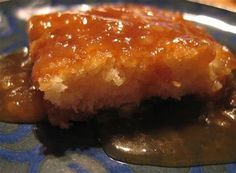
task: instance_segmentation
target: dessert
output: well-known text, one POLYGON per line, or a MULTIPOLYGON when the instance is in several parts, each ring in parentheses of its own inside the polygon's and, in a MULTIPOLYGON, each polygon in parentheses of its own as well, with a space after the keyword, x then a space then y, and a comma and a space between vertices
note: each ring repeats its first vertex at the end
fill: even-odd
POLYGON ((173 167, 212 164, 232 163, 236 161, 235 138, 236 131, 235 110, 236 112, 235 79, 233 73, 236 63, 233 55, 226 47, 219 44, 201 28, 183 19, 181 14, 158 9, 154 7, 130 4, 107 4, 103 5, 90 6, 88 11, 69 11, 33 16, 29 21, 29 53, 27 47, 21 51, 5 56, 0 56, 0 97, 0 121, 31 123, 40 122, 36 124, 34 134, 49 152, 63 153, 65 149, 84 148, 97 146, 98 141, 109 156, 120 161, 133 163, 173 167), (69 127, 70 121, 80 121, 66 130, 60 129, 69 127), (42 122, 47 117, 52 125, 60 126, 61 128, 55 128, 46 122, 42 122), (96 117, 91 121, 81 122, 91 117, 96 117), (135 107, 134 112, 129 112, 131 107, 135 107))
POLYGON ((143 100, 153 97, 181 99, 181 97, 189 94, 205 97, 216 95, 224 86, 228 77, 236 66, 236 62, 232 53, 225 47, 216 42, 206 31, 190 22, 183 19, 182 14, 167 11, 148 6, 129 4, 105 4, 91 7, 88 11, 68 11, 30 17, 28 28, 30 48, 30 56, 33 62, 32 77, 33 82, 44 94, 44 98, 49 104, 49 119, 52 123, 66 127, 69 120, 84 120, 91 116, 99 110, 109 108, 118 108, 128 104, 137 105, 143 100))

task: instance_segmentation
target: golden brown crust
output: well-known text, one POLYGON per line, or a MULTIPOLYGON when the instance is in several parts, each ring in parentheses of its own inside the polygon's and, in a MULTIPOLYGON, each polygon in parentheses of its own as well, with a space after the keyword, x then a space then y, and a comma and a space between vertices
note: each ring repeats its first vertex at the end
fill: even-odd
MULTIPOLYGON (((185 21, 179 13, 174 13, 146 6, 132 5, 105 5, 93 8, 89 12, 67 13, 55 13, 47 15, 35 16, 30 19, 29 23, 29 32, 31 55, 34 61, 40 59, 35 65, 33 71, 33 78, 36 82, 40 78, 46 78, 46 75, 54 75, 68 71, 68 65, 71 71, 76 70, 78 65, 82 65, 85 69, 88 68, 84 62, 88 58, 88 54, 92 55, 95 51, 109 51, 120 65, 127 64, 123 61, 130 61, 130 58, 127 60, 120 59, 124 56, 130 56, 125 54, 137 53, 132 56, 132 61, 137 61, 145 66, 155 63, 162 64, 162 60, 166 55, 166 51, 159 53, 162 49, 170 49, 179 44, 173 44, 173 40, 184 46, 195 49, 200 49, 206 44, 211 44, 208 47, 214 46, 215 42, 206 32, 189 22, 185 21), (150 57, 155 58, 150 62, 150 57), (140 60, 140 57, 146 56, 140 60), (144 55, 149 53, 151 55, 144 55)), ((202 63, 207 63, 213 60, 214 56, 207 56, 202 59, 202 63)), ((185 59, 185 55, 182 56, 180 60, 185 59)))
POLYGON ((105 107, 118 107, 122 104, 131 103, 139 103, 141 99, 148 98, 154 96, 179 98, 186 94, 207 95, 212 95, 222 88, 226 76, 230 74, 232 69, 236 68, 236 63, 233 55, 223 46, 219 44, 208 34, 201 28, 190 22, 184 20, 181 14, 158 9, 153 7, 129 4, 127 5, 122 4, 114 5, 98 5, 85 12, 72 12, 54 13, 46 15, 34 16, 29 20, 30 53, 34 64, 32 75, 33 80, 45 94, 45 98, 61 108, 70 109, 81 112, 92 112, 105 107))

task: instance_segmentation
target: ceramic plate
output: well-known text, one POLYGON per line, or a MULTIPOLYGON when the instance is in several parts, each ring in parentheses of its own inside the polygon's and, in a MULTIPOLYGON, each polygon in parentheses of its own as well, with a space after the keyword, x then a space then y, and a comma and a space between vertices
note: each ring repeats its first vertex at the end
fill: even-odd
MULTIPOLYGON (((145 172, 152 173, 212 173, 236 173, 236 164, 218 165, 204 166, 188 168, 168 168, 152 166, 145 166, 122 163, 109 158, 94 140, 91 133, 87 132, 83 135, 75 136, 73 130, 81 131, 81 128, 64 131, 47 125, 16 124, 0 123, 0 173, 57 173, 61 172, 72 173, 104 173, 108 172, 113 173, 141 173, 145 172), (62 133, 67 134, 64 138, 59 135, 62 133), (43 130, 35 132, 35 127, 43 130), (73 144, 65 142, 72 139, 73 144)), ((0 54, 9 53, 28 45, 25 27, 26 19, 31 15, 35 13, 43 13, 49 10, 62 10, 66 8, 75 7, 80 4, 93 3, 99 3, 104 1, 94 0, 83 1, 69 0, 58 0, 46 1, 37 0, 33 1, 25 0, 19 0, 11 1, 3 0, 0 4, 0 54)), ((136 1, 128 0, 124 2, 134 2, 154 5, 162 8, 181 11, 185 13, 185 18, 198 23, 207 29, 218 41, 227 46, 236 54, 236 14, 231 12, 182 0, 143 0, 136 1)), ((117 0, 112 1, 117 3, 117 0)))

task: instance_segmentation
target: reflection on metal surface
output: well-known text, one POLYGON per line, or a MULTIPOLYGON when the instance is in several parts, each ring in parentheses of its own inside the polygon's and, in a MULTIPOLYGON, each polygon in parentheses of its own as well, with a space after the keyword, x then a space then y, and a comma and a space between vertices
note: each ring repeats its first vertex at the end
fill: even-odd
POLYGON ((201 24, 202 24, 213 27, 226 32, 230 32, 231 33, 236 34, 236 26, 234 25, 229 24, 223 21, 209 16, 203 15, 197 15, 186 13, 184 13, 184 19, 195 22, 201 24))

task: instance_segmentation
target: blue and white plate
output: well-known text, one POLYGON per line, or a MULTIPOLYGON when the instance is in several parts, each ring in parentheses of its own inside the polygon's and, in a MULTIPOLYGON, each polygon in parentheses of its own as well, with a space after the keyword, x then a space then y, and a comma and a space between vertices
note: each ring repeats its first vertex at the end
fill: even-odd
MULTIPOLYGON (((216 165, 187 168, 168 168, 152 166, 145 166, 122 163, 114 160, 108 157, 101 148, 96 145, 90 145, 83 147, 75 146, 67 148, 64 153, 56 155, 50 154, 42 143, 43 139, 37 138, 34 131, 35 125, 27 124, 16 124, 0 123, 0 173, 63 173, 112 173, 198 173, 236 173, 236 164, 216 165)), ((89 0, 85 1, 81 0, 32 0, 0 0, 0 54, 9 53, 28 45, 25 27, 27 19, 31 14, 48 12, 50 10, 60 10, 72 7, 74 8, 80 4, 106 2, 110 1, 89 0)), ((147 4, 151 4, 158 7, 176 11, 176 10, 184 12, 185 18, 198 23, 207 29, 218 41, 227 46, 236 54, 236 14, 228 11, 208 6, 198 4, 183 0, 126 0, 122 1, 112 0, 109 2, 133 2, 147 4)), ((54 145, 56 149, 64 139, 59 139, 55 136, 53 143, 48 142, 47 145, 54 145)), ((80 138, 81 142, 86 139, 80 138)))

